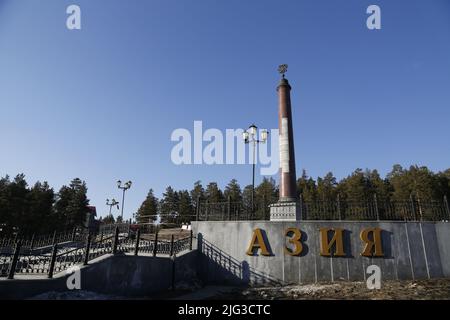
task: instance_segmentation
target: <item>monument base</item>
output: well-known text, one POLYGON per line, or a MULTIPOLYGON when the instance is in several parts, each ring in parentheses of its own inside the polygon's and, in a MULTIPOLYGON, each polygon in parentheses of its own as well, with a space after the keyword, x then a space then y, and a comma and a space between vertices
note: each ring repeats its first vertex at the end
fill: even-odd
POLYGON ((270 221, 301 221, 301 209, 299 203, 294 201, 280 201, 270 205, 270 221))

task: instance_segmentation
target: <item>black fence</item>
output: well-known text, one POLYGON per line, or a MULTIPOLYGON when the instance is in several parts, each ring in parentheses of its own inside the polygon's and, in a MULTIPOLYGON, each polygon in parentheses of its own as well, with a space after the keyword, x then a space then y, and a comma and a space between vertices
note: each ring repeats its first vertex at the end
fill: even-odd
POLYGON ((195 211, 195 216, 191 216, 191 220, 202 221, 210 221, 255 220, 269 220, 270 216, 269 202, 264 201, 255 201, 253 206, 249 203, 231 201, 228 197, 228 201, 220 202, 213 202, 197 200, 195 211))
MULTIPOLYGON (((302 220, 382 220, 394 221, 396 220, 409 221, 450 221, 450 212, 447 200, 445 196, 442 201, 431 200, 427 201, 423 201, 413 198, 403 201, 379 201, 375 195, 372 199, 364 201, 343 201, 338 199, 335 201, 305 201, 300 197, 298 202, 301 213, 302 220)), ((265 203, 255 203, 254 210, 252 210, 251 206, 245 205, 241 202, 234 202, 228 201, 216 203, 199 202, 196 209, 196 215, 194 220, 201 221, 266 220, 270 220, 270 205, 265 203)))
POLYGON ((14 246, 17 242, 21 242, 22 248, 27 248, 31 250, 36 248, 40 248, 53 245, 54 243, 58 243, 79 241, 85 237, 87 233, 86 229, 74 228, 74 229, 62 232, 56 232, 56 231, 51 234, 43 235, 34 235, 22 237, 19 233, 14 236, 8 236, 0 238, 0 253, 2 248, 14 246))
POLYGON ((107 254, 130 253, 135 255, 142 254, 150 254, 154 256, 158 254, 164 254, 174 258, 179 253, 186 250, 192 250, 193 235, 192 230, 189 236, 182 238, 176 240, 172 233, 170 240, 158 239, 158 233, 154 234, 151 239, 145 239, 141 238, 141 228, 139 227, 132 232, 124 233, 125 229, 129 232, 131 224, 123 224, 119 225, 115 225, 113 233, 87 234, 83 240, 69 243, 64 242, 60 243, 54 242, 52 246, 32 250, 28 247, 23 246, 20 240, 16 241, 13 246, 3 247, 0 253, 0 277, 8 277, 8 279, 13 279, 15 275, 47 275, 48 278, 52 278, 55 273, 63 271, 77 265, 86 265, 91 261, 99 257, 107 254))
POLYGON ((375 199, 371 201, 337 201, 331 202, 317 201, 311 202, 303 201, 300 205, 303 220, 360 220, 415 221, 450 221, 450 214, 448 209, 443 201, 421 201, 417 200, 399 201, 378 201, 375 199))
POLYGON ((119 233, 129 233, 132 224, 127 222, 123 222, 123 223, 100 224, 98 233, 106 235, 107 234, 113 234, 117 228, 119 229, 119 233))

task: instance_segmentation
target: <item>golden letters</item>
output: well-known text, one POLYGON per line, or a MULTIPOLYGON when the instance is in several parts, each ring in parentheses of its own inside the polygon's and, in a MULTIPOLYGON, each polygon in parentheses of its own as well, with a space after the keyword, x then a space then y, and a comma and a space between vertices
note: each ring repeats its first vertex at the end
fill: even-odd
MULTIPOLYGON (((350 252, 345 252, 344 245, 344 229, 340 228, 319 228, 320 244, 320 255, 324 256, 345 257, 350 252), (332 236, 330 240, 330 232, 332 236)), ((365 245, 363 250, 360 254, 361 256, 370 257, 383 257, 384 255, 381 236, 383 230, 375 226, 375 228, 366 228, 361 231, 360 238, 365 245)), ((284 246, 284 253, 293 256, 298 256, 303 252, 304 246, 302 242, 302 232, 297 228, 292 227, 285 230, 284 235, 291 246, 290 247, 284 246)), ((268 249, 268 239, 265 239, 261 229, 257 228, 253 232, 249 247, 246 252, 247 255, 254 255, 256 248, 256 253, 261 249, 261 255, 266 256, 270 256, 271 254, 268 249)))
POLYGON ((331 249, 334 243, 335 245, 335 251, 333 256, 345 256, 343 240, 343 229, 339 228, 320 228, 320 255, 325 256, 331 256, 331 249), (334 233, 332 238, 329 242, 328 238, 329 231, 335 232, 334 233))
POLYGON ((259 250, 257 249, 261 249, 261 254, 265 256, 270 256, 270 253, 267 248, 261 229, 258 228, 254 230, 250 245, 246 253, 248 255, 253 255, 254 253, 254 249, 259 250))
POLYGON ((381 231, 383 231, 379 228, 366 228, 368 229, 363 229, 360 234, 360 239, 364 242, 366 243, 365 247, 362 253, 361 254, 362 256, 371 257, 371 256, 380 257, 384 256, 383 249, 382 251, 381 235, 381 231), (372 240, 369 239, 369 233, 373 234, 372 235, 372 240), (374 254, 372 254, 373 250, 373 249, 374 248, 374 254))
POLYGON ((293 237, 289 238, 289 243, 293 244, 295 247, 294 251, 290 249, 285 246, 284 248, 284 252, 289 255, 295 256, 300 255, 303 250, 303 246, 301 242, 301 232, 299 229, 295 228, 288 228, 285 232, 285 236, 288 236, 289 234, 293 234, 293 237))

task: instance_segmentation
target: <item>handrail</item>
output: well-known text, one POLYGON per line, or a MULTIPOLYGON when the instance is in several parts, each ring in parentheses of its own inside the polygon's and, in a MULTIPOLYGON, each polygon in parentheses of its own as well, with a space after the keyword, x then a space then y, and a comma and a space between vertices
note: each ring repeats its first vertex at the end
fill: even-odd
POLYGON ((138 237, 132 238, 130 234, 124 235, 119 235, 119 228, 116 228, 115 234, 90 241, 91 236, 85 239, 85 242, 77 242, 75 248, 66 249, 59 244, 55 243, 52 251, 45 253, 42 249, 39 254, 32 251, 25 253, 21 251, 19 242, 14 252, 4 253, 0 253, 0 276, 8 276, 11 278, 18 274, 46 274, 50 277, 53 277, 54 272, 61 272, 75 265, 85 264, 92 260, 107 254, 114 254, 113 250, 115 238, 117 238, 117 253, 126 253, 135 252, 135 254, 143 253, 164 254, 175 255, 184 250, 192 250, 192 231, 190 236, 175 240, 172 234, 172 240, 158 240, 158 236, 150 240, 143 240, 138 237))

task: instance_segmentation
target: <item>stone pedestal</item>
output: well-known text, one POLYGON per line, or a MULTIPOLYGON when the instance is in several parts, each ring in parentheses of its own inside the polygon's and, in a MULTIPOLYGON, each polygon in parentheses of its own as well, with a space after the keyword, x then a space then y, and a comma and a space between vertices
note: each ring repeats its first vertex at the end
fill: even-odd
POLYGON ((299 202, 287 201, 280 201, 270 205, 270 221, 301 221, 301 208, 299 202))

